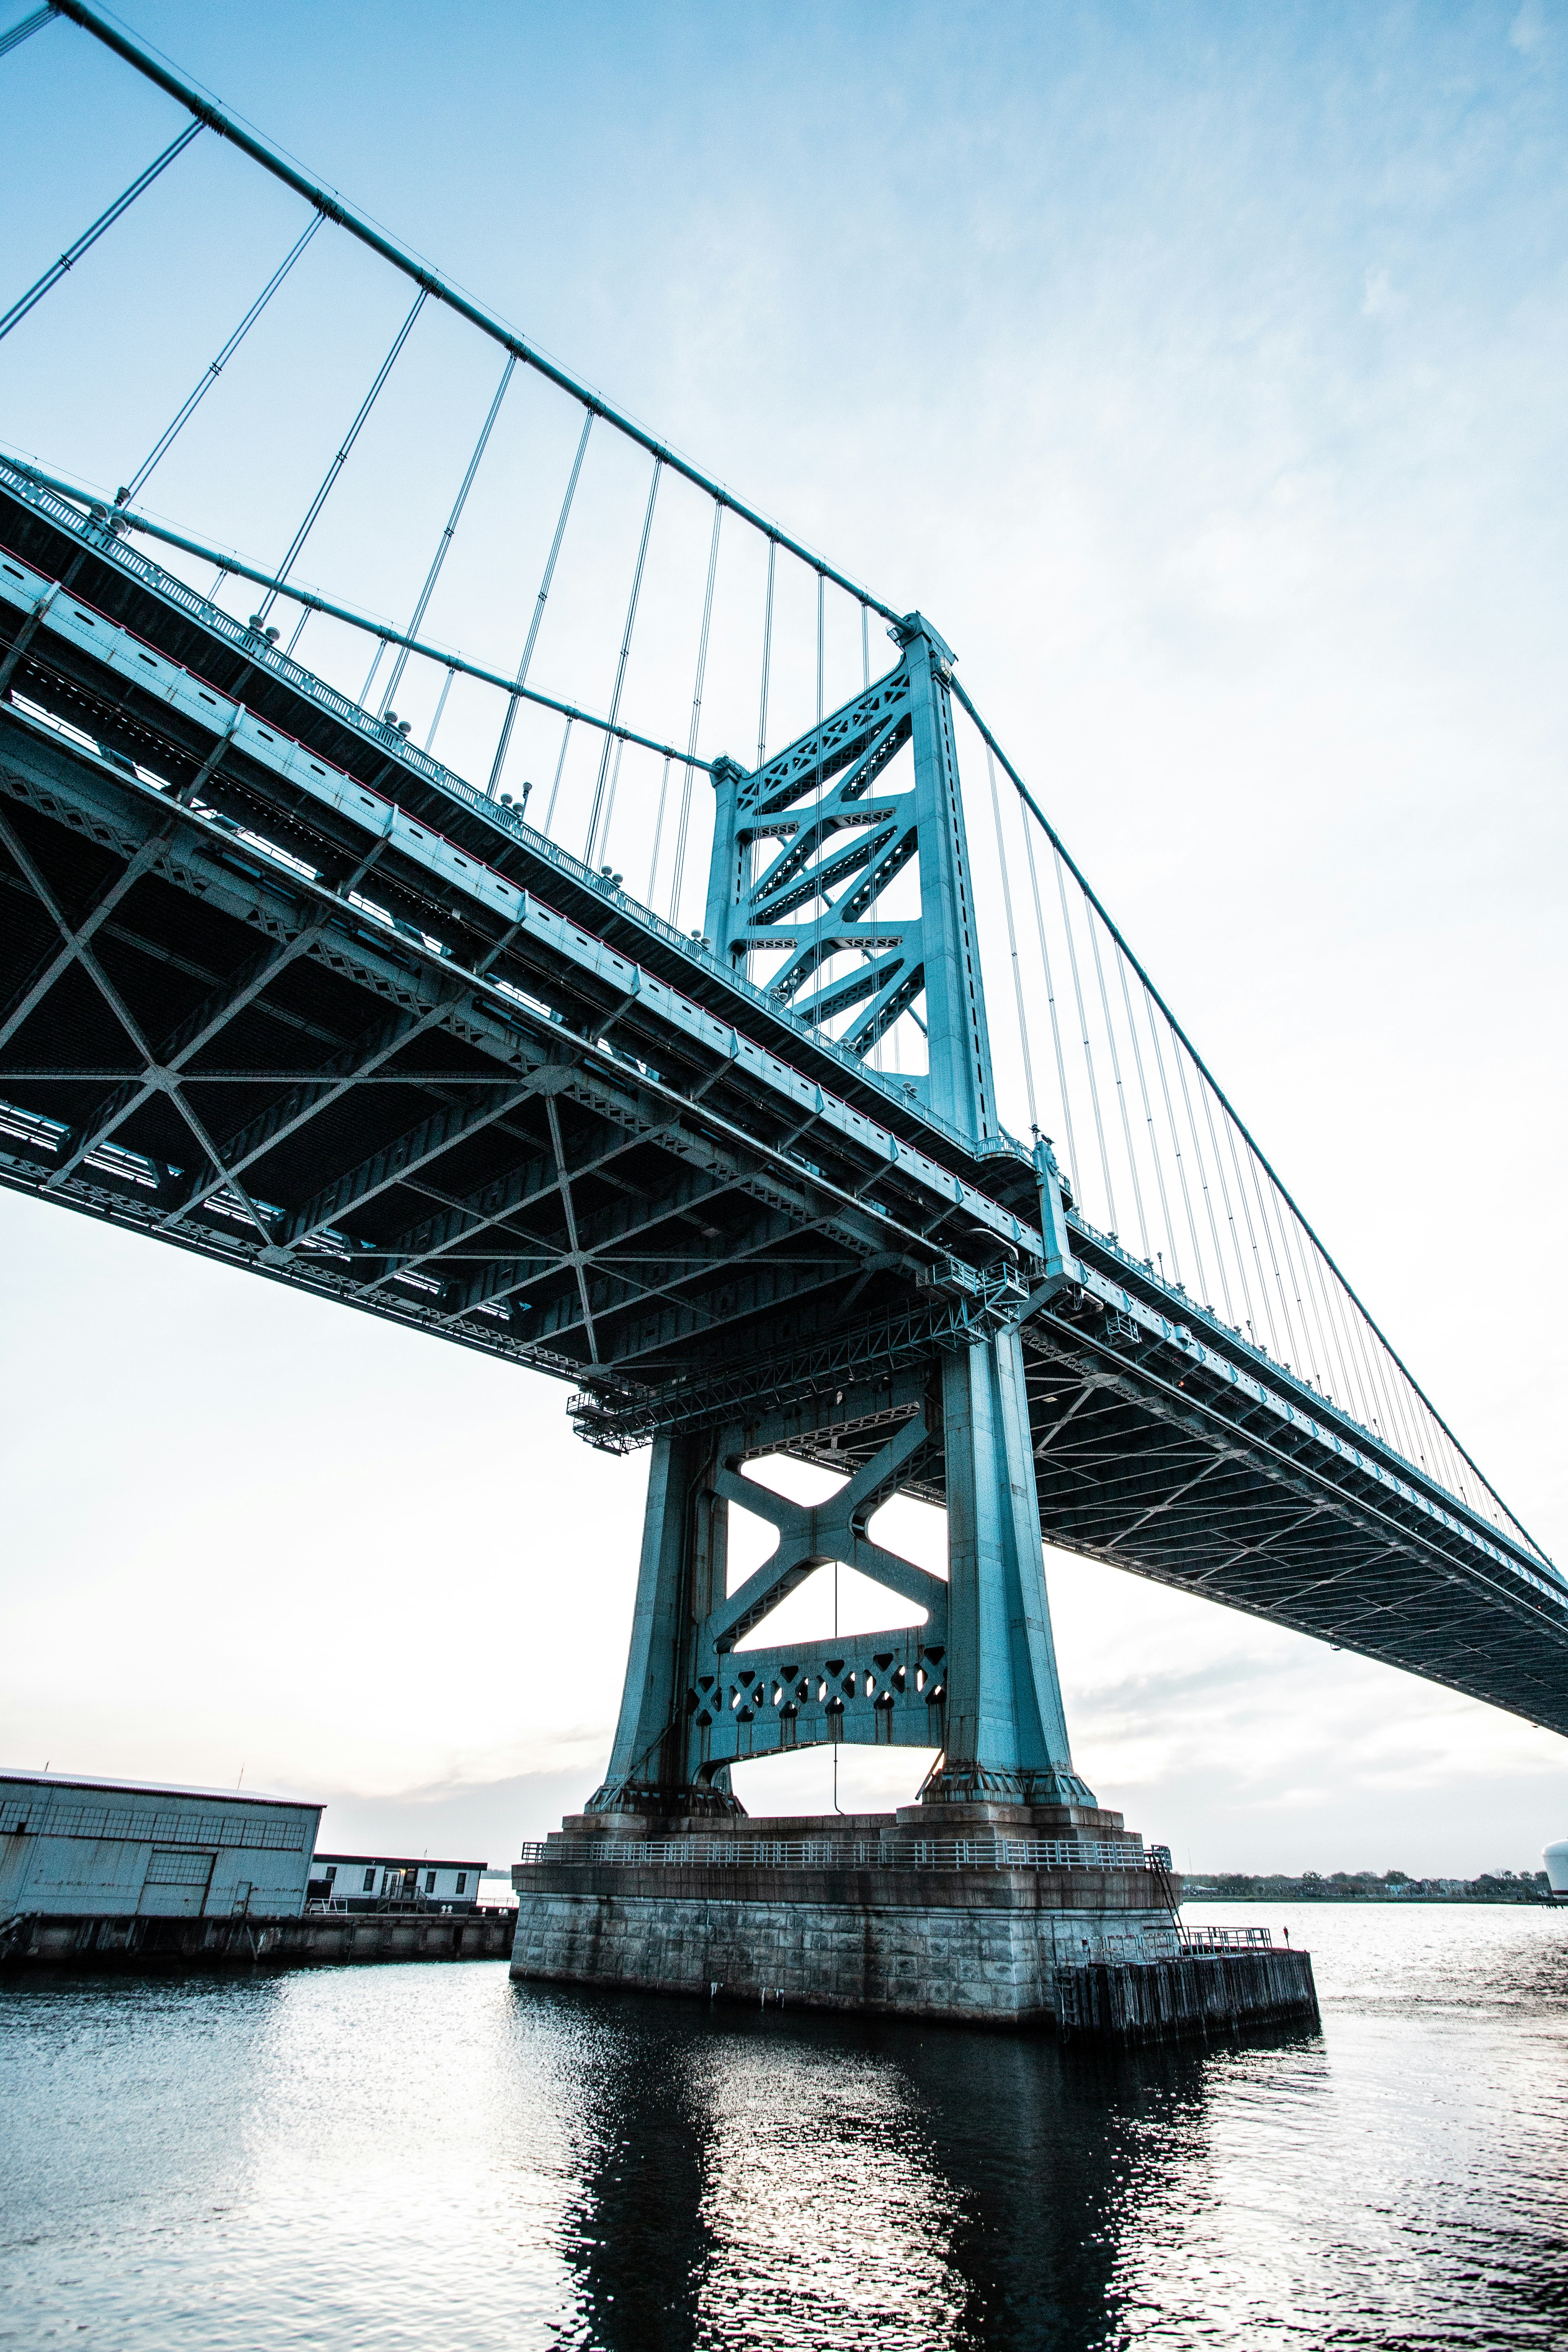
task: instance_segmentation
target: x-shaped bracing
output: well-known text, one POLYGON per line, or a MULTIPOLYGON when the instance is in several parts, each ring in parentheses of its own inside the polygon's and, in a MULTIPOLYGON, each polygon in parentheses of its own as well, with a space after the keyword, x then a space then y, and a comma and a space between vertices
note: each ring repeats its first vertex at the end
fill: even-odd
POLYGON ((712 1478, 715 1494, 769 1520, 779 1531, 775 1551, 706 1620, 706 1645, 720 1653, 729 1651, 818 1567, 837 1559, 924 1609, 931 1622, 945 1629, 947 1590, 945 1582, 871 1540, 865 1531, 867 1522, 883 1500, 899 1490, 903 1472, 928 1440, 925 1419, 922 1412, 913 1416, 839 1491, 818 1504, 799 1504, 742 1476, 731 1462, 722 1465, 712 1478))

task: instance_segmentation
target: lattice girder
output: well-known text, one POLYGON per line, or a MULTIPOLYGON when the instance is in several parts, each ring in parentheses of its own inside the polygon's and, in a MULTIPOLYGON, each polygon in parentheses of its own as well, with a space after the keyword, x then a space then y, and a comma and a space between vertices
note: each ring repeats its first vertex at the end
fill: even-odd
POLYGON ((856 1013, 837 1042, 862 1056, 908 1013, 926 1034, 930 1064, 924 1084, 934 1109, 980 1139, 995 1133, 993 1082, 977 957, 949 692, 953 656, 918 614, 899 625, 901 657, 896 667, 750 775, 725 760, 713 769, 717 803, 706 929, 719 953, 749 971, 753 957, 775 952, 784 959, 762 983, 800 1018, 822 1029, 856 1013), (892 915, 882 904, 893 884, 919 858, 920 912, 892 915), (888 791, 891 764, 909 748, 910 782, 897 793, 888 791))

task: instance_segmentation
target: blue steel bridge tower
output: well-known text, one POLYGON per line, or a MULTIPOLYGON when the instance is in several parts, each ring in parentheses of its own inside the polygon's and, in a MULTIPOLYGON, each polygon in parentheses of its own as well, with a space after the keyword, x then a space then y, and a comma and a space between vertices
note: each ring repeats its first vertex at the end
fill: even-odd
MULTIPOLYGON (((591 1811, 667 1815, 729 1811, 731 1762, 826 1741, 937 1747, 942 1753, 924 1795, 930 1801, 1094 1806, 1073 1768, 1052 1641, 1018 1313, 1026 1297, 1015 1262, 1002 1256, 973 1318, 923 1362, 856 1383, 837 1377, 801 1397, 781 1350, 779 1399, 762 1398, 719 1428, 668 1429, 654 1439, 630 1655, 610 1768, 591 1811), (736 1647, 812 1571, 833 1560, 845 1563, 926 1612, 923 1625, 805 1646, 736 1647), (949 1574, 945 1582, 873 1540, 867 1525, 880 1505, 903 1490, 946 1501, 949 1574), (742 1463, 781 1449, 853 1474, 842 1490, 818 1506, 795 1505, 742 1475, 742 1463), (769 1559, 733 1592, 727 1591, 727 1510, 735 1503, 773 1522, 778 1539, 769 1559)), ((909 1013, 925 1028, 928 1071, 893 1083, 975 1150, 1014 1150, 999 1128, 950 695, 954 656, 918 612, 898 626, 898 665, 752 773, 724 759, 712 771, 717 803, 706 920, 712 949, 743 976, 753 958, 783 954, 765 986, 813 1027, 850 1015, 840 1041, 863 1057, 909 1013), (918 876, 919 913, 889 914, 883 903, 910 866, 918 876)), ((1060 1188, 1048 1146, 1037 1148, 1044 1234, 1064 1232, 1060 1188)))

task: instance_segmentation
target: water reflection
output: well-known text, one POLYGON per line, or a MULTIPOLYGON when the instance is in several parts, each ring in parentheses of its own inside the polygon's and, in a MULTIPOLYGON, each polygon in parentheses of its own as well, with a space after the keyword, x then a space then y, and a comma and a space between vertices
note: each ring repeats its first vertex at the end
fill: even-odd
POLYGON ((684 2347, 973 2347, 991 2352, 1076 2352, 1130 2345, 1301 2351, 1329 2345, 1561 2346, 1568 2342, 1568 1916, 1412 1911, 1314 1917, 1325 2033, 1250 2047, 1105 2055, 1037 2040, 510 1985, 500 1968, 423 1966, 166 1986, 66 1979, 0 1988, 0 2346, 94 2339, 121 2352, 259 2352, 308 2344, 470 2352, 684 2352, 684 2347))
MULTIPOLYGON (((1058 2048, 1054 2042, 788 2014, 669 2013, 668 2003, 615 2000, 612 2022, 579 2086, 594 2153, 568 2216, 584 2342, 616 2352, 641 2347, 814 2346, 1068 2347, 1121 2341, 1138 2295, 1128 2273, 1127 2238, 1152 2209, 1192 2221, 1213 2162, 1213 2054, 1190 2050, 1121 2054, 1058 2048)), ((1315 2038, 1263 2053, 1262 2063, 1323 2071, 1315 2038)))

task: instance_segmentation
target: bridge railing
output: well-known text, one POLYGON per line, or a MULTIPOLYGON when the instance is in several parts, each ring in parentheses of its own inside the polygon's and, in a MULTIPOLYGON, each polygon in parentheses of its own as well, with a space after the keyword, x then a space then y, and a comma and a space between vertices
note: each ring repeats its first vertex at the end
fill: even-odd
POLYGON ((695 1837, 647 1840, 616 1838, 535 1841, 523 1844, 521 1865, 640 1866, 837 1870, 864 1868, 939 1870, 1065 1870, 1137 1871, 1154 1876, 1156 1868, 1137 1841, 975 1839, 723 1839, 695 1837))

